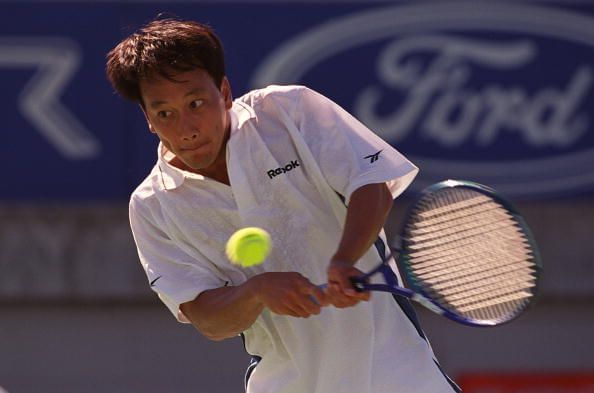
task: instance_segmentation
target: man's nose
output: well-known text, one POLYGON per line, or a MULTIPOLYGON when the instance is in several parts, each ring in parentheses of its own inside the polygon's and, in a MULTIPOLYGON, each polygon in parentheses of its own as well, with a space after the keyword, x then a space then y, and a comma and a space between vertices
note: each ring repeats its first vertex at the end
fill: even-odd
POLYGON ((185 140, 192 140, 197 139, 199 135, 199 131, 197 125, 190 119, 186 118, 183 124, 182 129, 182 139, 185 140))
POLYGON ((191 131, 189 132, 184 132, 183 136, 182 134, 182 139, 185 140, 193 140, 197 139, 198 135, 198 132, 196 131, 191 131))

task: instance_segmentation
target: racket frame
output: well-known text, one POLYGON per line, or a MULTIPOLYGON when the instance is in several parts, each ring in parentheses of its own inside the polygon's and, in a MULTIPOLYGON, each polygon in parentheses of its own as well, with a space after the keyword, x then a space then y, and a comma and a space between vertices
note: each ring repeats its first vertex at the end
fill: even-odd
POLYGON ((435 184, 425 189, 408 209, 400 233, 400 249, 390 248, 390 255, 382 258, 383 262, 375 268, 362 276, 352 278, 352 282, 356 290, 363 291, 376 291, 387 292, 406 297, 421 304, 432 311, 464 325, 476 327, 489 327, 503 324, 512 321, 533 304, 538 293, 540 278, 542 271, 542 264, 539 252, 533 236, 525 220, 510 202, 496 193, 496 191, 484 185, 469 181, 447 180, 435 184), (417 203, 425 197, 442 189, 461 187, 481 193, 501 204, 512 215, 513 219, 521 228, 531 248, 535 269, 535 285, 530 288, 532 296, 525 306, 516 313, 506 318, 501 318, 494 320, 479 320, 462 316, 449 310, 430 297, 419 283, 418 279, 411 268, 410 255, 405 235, 407 224, 417 203), (400 286, 394 273, 388 262, 392 257, 397 261, 396 265, 405 276, 406 282, 411 289, 400 286), (380 272, 385 280, 385 284, 368 283, 368 278, 380 272))

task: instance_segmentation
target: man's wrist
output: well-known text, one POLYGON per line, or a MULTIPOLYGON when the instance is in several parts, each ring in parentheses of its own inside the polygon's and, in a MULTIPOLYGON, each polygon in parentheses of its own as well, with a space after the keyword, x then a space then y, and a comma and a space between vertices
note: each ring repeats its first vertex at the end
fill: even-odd
POLYGON ((263 307, 265 307, 262 294, 264 285, 266 285, 265 281, 265 277, 266 273, 262 273, 249 278, 243 285, 246 291, 245 296, 251 299, 257 304, 263 307))
POLYGON ((345 254, 335 253, 330 260, 330 264, 346 266, 352 267, 353 266, 357 263, 358 259, 345 254))

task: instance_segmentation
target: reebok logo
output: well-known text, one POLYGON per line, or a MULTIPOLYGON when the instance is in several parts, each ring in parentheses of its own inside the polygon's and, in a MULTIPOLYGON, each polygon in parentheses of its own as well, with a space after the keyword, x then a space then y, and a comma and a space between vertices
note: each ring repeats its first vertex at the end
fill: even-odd
POLYGON ((272 169, 266 172, 270 179, 271 179, 278 175, 283 174, 292 170, 295 168, 300 166, 300 165, 298 160, 292 160, 287 164, 283 167, 275 168, 277 169, 272 169))
POLYGON ((379 158, 380 153, 384 150, 383 149, 375 153, 364 157, 364 159, 370 159, 370 163, 372 163, 376 162, 379 158))

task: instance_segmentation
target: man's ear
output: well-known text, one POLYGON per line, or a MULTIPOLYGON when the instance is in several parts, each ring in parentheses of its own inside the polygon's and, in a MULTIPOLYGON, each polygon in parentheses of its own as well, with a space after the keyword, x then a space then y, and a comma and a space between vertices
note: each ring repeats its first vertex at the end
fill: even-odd
POLYGON ((143 105, 141 105, 143 104, 139 105, 144 116, 146 121, 150 132, 156 134, 156 132, 151 123, 149 119, 145 109, 143 105))
POLYGON ((225 103, 225 105, 226 109, 230 109, 232 106, 232 99, 233 101, 231 87, 228 79, 225 75, 222 80, 220 90, 223 96, 225 103))

